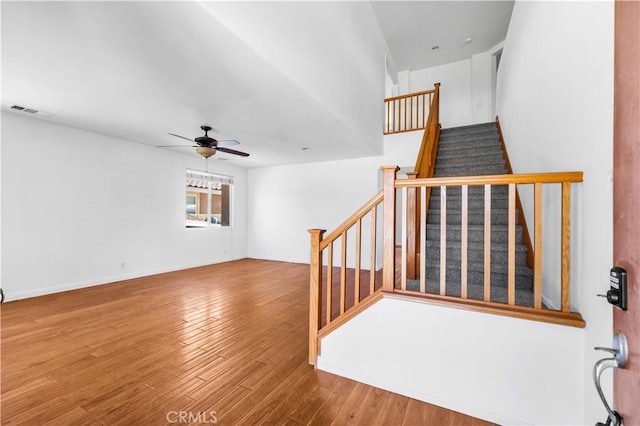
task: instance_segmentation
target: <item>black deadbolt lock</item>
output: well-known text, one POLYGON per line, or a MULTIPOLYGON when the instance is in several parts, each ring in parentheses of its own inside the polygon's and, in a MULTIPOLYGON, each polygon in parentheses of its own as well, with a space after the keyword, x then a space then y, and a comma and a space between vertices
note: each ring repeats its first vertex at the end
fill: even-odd
POLYGON ((610 288, 605 295, 598 295, 606 298, 609 303, 623 310, 627 310, 627 273, 624 268, 615 266, 610 270, 610 288))

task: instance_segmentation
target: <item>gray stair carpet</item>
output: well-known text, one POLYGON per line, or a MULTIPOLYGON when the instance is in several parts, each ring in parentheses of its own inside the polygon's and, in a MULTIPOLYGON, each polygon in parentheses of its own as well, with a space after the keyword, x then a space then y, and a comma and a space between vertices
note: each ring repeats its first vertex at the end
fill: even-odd
MULTIPOLYGON (((495 122, 445 129, 441 131, 434 173, 435 177, 503 174, 507 173, 501 144, 499 140, 495 122)), ((490 259, 491 301, 507 303, 508 264, 507 260, 508 226, 508 187, 504 185, 491 187, 491 254, 490 259)), ((482 300, 484 296, 484 186, 470 186, 468 192, 467 276, 467 292, 469 298, 482 300)), ((448 187, 446 193, 446 295, 461 296, 461 228, 461 187, 448 187)), ((427 214, 426 243, 426 292, 439 294, 440 286, 440 226, 441 209, 440 188, 433 188, 427 214)), ((516 224, 516 305, 533 306, 532 271, 526 266, 527 249, 522 243, 522 227, 516 224)), ((419 280, 408 280, 407 287, 411 290, 418 290, 419 280)))

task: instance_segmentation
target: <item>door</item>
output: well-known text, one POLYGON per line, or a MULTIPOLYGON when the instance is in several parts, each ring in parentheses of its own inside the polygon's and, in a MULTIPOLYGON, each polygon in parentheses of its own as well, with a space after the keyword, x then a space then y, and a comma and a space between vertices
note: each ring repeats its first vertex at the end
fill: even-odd
POLYGON ((627 366, 614 372, 614 409, 620 413, 625 425, 640 425, 640 225, 640 2, 617 0, 615 4, 614 127, 614 205, 613 209, 614 225, 614 265, 623 267, 627 270, 628 284, 628 311, 614 310, 614 331, 620 330, 628 337, 629 355, 627 366))

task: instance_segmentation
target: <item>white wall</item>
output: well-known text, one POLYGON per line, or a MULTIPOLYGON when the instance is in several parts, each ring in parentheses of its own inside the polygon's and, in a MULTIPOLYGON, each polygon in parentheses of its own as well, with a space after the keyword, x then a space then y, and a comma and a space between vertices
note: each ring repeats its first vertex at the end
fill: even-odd
POLYGON ((234 176, 234 226, 230 228, 188 229, 184 228, 185 172, 186 168, 203 169, 205 162, 194 155, 189 156, 3 112, 2 117, 2 284, 8 299, 18 299, 139 276, 246 257, 247 170, 210 160, 210 171, 234 176))
POLYGON ((501 424, 539 424, 572 425, 583 424, 583 357, 584 331, 579 329, 435 306, 418 302, 409 302, 387 297, 322 339, 318 368, 444 407, 501 424), (419 326, 420 334, 414 333, 419 326))
MULTIPOLYGON (((604 410, 590 381, 591 367, 603 353, 596 353, 592 347, 610 345, 612 337, 612 312, 607 303, 595 295, 606 291, 608 284, 608 272, 612 266, 612 189, 611 185, 613 122, 613 2, 537 2, 517 1, 514 8, 498 74, 497 108, 514 173, 584 170, 584 183, 577 185, 573 193, 574 225, 572 236, 572 287, 576 293, 571 302, 582 314, 587 323, 584 351, 586 363, 582 373, 585 379, 585 423, 591 424, 604 419, 604 410)), ((550 190, 544 197, 546 207, 557 212, 543 219, 543 241, 548 242, 547 236, 557 231, 557 224, 553 223, 559 210, 558 198, 550 190)), ((545 258, 545 292, 558 283, 558 244, 551 251, 553 258, 545 258)), ((528 222, 532 223, 532 198, 524 190, 521 195, 528 222)), ((611 372, 603 374, 607 395, 611 395, 611 372)))
POLYGON ((306 230, 313 228, 326 229, 329 233, 379 191, 379 167, 388 165, 413 168, 417 156, 422 132, 409 132, 385 137, 385 154, 381 156, 350 160, 292 165, 249 170, 249 224, 248 257, 305 263, 309 262, 310 237, 306 230))
POLYGON ((494 120, 492 100, 495 89, 492 79, 495 63, 493 56, 496 47, 488 51, 474 55, 469 59, 430 68, 412 71, 405 71, 398 74, 400 93, 410 93, 432 89, 435 83, 440 82, 440 120, 443 128, 489 122, 494 120))
POLYGON ((434 83, 440 82, 440 121, 443 128, 473 124, 472 111, 472 88, 471 59, 461 61, 410 72, 410 92, 433 89, 434 83))

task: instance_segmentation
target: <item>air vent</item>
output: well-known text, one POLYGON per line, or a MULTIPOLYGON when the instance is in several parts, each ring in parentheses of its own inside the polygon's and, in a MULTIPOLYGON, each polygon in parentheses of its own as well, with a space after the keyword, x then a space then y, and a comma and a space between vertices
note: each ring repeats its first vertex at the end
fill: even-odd
POLYGON ((51 117, 54 115, 53 114, 42 111, 17 105, 16 106, 15 104, 10 106, 11 109, 22 112, 43 117, 51 117))

